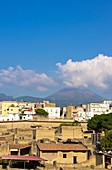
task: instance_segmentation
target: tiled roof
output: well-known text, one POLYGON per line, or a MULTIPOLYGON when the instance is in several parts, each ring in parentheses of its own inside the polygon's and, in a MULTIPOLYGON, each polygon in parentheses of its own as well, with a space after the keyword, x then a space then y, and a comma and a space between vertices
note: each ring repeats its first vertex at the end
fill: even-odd
POLYGON ((0 136, 0 141, 6 141, 6 137, 0 136))
POLYGON ((0 157, 4 160, 25 160, 32 161, 30 160, 35 161, 42 161, 40 160, 44 161, 46 160, 42 158, 37 156, 25 156, 11 155, 1 155, 0 157))
POLYGON ((38 143, 37 145, 39 149, 39 150, 46 151, 60 151, 58 150, 63 151, 87 151, 88 150, 84 145, 80 144, 67 144, 57 143, 59 144, 51 143, 38 143))
POLYGON ((11 149, 22 149, 27 148, 32 146, 28 144, 25 145, 19 144, 18 144, 13 144, 8 147, 11 149))

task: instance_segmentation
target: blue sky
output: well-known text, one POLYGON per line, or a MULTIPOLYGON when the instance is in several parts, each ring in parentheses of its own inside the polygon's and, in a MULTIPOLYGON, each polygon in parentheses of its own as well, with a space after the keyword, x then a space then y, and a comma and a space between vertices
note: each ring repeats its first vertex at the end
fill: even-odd
POLYGON ((0 2, 0 78, 0 92, 16 96, 23 95, 46 96, 64 87, 86 87, 94 90, 105 97, 112 97, 111 88, 112 82, 111 68, 110 64, 112 65, 112 28, 112 0, 96 0, 92 1, 88 0, 35 0, 29 0, 6 0, 0 2), (80 70, 80 64, 82 68, 84 60, 86 64, 89 59, 91 65, 90 74, 85 74, 81 78, 82 72, 90 72, 84 70, 77 75, 77 70, 80 70), (70 58, 71 60, 69 67, 74 64, 70 76, 70 70, 62 69, 68 66, 67 62, 70 58), (97 83, 91 82, 90 75, 93 75, 92 71, 97 73, 97 76, 93 76, 93 78, 99 80, 97 83), (101 63, 100 70, 100 75, 98 69, 98 64, 92 64, 97 61, 101 63), (106 75, 100 81, 102 73, 106 75), (74 82, 69 82, 69 76, 74 82), (83 79, 83 81, 79 81, 79 79, 83 79), (104 63, 105 63, 105 67, 103 68, 104 63))

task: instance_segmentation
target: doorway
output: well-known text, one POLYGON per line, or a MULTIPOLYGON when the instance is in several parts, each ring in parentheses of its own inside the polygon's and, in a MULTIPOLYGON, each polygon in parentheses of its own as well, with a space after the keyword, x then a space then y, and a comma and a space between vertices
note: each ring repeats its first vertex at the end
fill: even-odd
POLYGON ((73 164, 77 164, 77 156, 73 156, 73 164))

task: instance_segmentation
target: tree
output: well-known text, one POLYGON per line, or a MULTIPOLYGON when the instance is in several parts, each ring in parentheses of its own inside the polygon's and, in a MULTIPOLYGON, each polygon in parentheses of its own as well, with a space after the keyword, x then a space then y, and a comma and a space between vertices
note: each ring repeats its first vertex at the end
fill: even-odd
POLYGON ((13 104, 11 104, 10 107, 15 107, 15 105, 13 104))
POLYGON ((103 130, 105 132, 105 136, 101 139, 100 148, 102 151, 107 151, 112 150, 112 113, 108 114, 96 115, 92 118, 90 118, 92 119, 88 121, 88 130, 95 130, 96 134, 98 132, 101 132, 103 130))
POLYGON ((37 115, 47 117, 48 117, 48 115, 49 113, 42 109, 37 109, 35 110, 36 114, 37 115))
POLYGON ((108 114, 96 115, 93 117, 88 121, 88 125, 86 126, 88 126, 88 130, 95 130, 95 132, 102 132, 102 130, 107 131, 108 130, 112 130, 112 113, 108 114))
POLYGON ((105 134, 105 138, 104 136, 101 141, 100 147, 102 151, 111 151, 112 149, 112 129, 111 131, 107 131, 105 134))

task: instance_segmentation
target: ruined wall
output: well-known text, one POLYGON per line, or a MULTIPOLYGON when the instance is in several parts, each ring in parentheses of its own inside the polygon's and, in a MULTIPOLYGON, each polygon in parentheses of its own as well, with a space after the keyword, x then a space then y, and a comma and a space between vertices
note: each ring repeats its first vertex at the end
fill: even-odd
POLYGON ((61 136, 62 140, 67 140, 68 138, 73 139, 77 138, 78 139, 83 138, 83 136, 82 127, 80 126, 62 126, 62 138, 61 136))

